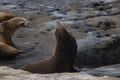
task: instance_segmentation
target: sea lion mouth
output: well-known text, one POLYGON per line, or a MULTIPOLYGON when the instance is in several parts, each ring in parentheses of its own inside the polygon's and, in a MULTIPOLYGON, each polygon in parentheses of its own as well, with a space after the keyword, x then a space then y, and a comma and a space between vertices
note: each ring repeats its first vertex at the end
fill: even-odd
POLYGON ((22 27, 27 28, 29 26, 29 22, 25 23, 23 23, 22 27))

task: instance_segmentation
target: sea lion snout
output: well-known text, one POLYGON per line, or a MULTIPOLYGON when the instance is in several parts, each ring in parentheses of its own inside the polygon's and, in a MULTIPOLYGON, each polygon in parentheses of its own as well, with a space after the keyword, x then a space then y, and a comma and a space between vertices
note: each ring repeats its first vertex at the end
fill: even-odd
POLYGON ((23 27, 28 27, 29 26, 29 22, 20 22, 20 26, 23 27))
POLYGON ((28 27, 29 25, 29 21, 27 20, 25 20, 24 24, 25 26, 23 27, 28 27))
POLYGON ((60 29, 64 29, 63 25, 59 22, 57 22, 57 28, 60 29))
POLYGON ((65 32, 66 34, 66 31, 62 24, 59 22, 57 22, 57 26, 55 32, 56 35, 60 35, 63 36, 64 34, 65 32))
POLYGON ((21 20, 19 23, 20 27, 28 27, 29 25, 29 21, 28 21, 25 19, 21 20))

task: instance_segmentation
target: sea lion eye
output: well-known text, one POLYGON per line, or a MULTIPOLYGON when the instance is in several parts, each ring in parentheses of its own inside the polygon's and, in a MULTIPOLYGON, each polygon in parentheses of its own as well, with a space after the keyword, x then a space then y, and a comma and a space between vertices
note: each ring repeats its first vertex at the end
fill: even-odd
POLYGON ((22 21, 20 22, 19 23, 20 26, 24 26, 24 22, 22 21))

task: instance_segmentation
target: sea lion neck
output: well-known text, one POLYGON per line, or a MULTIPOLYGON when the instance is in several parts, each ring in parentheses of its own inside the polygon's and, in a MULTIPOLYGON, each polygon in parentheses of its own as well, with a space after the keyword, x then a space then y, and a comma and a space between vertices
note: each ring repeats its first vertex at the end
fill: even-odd
POLYGON ((65 30, 63 30, 62 34, 63 32, 63 36, 59 35, 61 34, 61 30, 59 34, 59 31, 56 36, 56 46, 54 55, 57 61, 58 58, 59 62, 63 62, 63 61, 67 63, 71 63, 69 62, 73 63, 77 54, 77 47, 76 40, 73 38, 75 37, 73 37, 65 30))
POLYGON ((9 43, 13 42, 12 41, 12 37, 13 33, 1 33, 0 36, 0 41, 10 44, 9 43))
POLYGON ((77 45, 75 41, 75 40, 70 38, 71 40, 71 41, 60 43, 62 41, 59 41, 57 42, 54 55, 60 56, 57 58, 63 58, 61 59, 69 57, 74 58, 75 58, 75 57, 77 53, 77 45))

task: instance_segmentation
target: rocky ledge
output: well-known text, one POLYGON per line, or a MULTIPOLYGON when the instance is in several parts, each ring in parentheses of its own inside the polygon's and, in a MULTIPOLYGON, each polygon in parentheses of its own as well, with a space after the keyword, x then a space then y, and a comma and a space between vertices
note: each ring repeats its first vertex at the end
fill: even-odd
POLYGON ((23 50, 28 51, 27 53, 19 56, 13 61, 1 61, 0 59, 0 66, 8 66, 16 69, 12 69, 7 67, 0 67, 0 80, 54 80, 120 80, 120 78, 111 78, 114 77, 120 77, 120 52, 119 54, 120 48, 119 49, 120 41, 120 37, 115 37, 115 35, 119 36, 120 34, 120 0, 4 0, 0 0, 0 5, 1 9, 0 10, 3 11, 5 10, 10 11, 16 15, 17 16, 21 16, 26 18, 31 21, 30 22, 30 26, 27 28, 23 28, 19 29, 13 37, 13 40, 18 47, 23 50), (78 73, 66 73, 46 74, 33 74, 19 70, 15 70, 26 64, 46 58, 52 54, 54 47, 55 43, 54 30, 56 23, 56 21, 59 21, 64 24, 66 29, 76 38, 78 45, 78 54, 77 59, 75 64, 80 68, 80 72, 78 73), (107 76, 111 76, 112 77, 107 77, 107 76), (93 75, 95 76, 90 76, 93 75), (95 77, 98 76, 100 77, 95 77))
POLYGON ((97 77, 91 76, 85 73, 62 73, 48 74, 32 74, 28 72, 25 71, 12 69, 8 67, 3 67, 5 66, 1 67, 0 68, 0 80, 120 80, 120 78, 116 78, 104 76, 102 77, 97 77))

